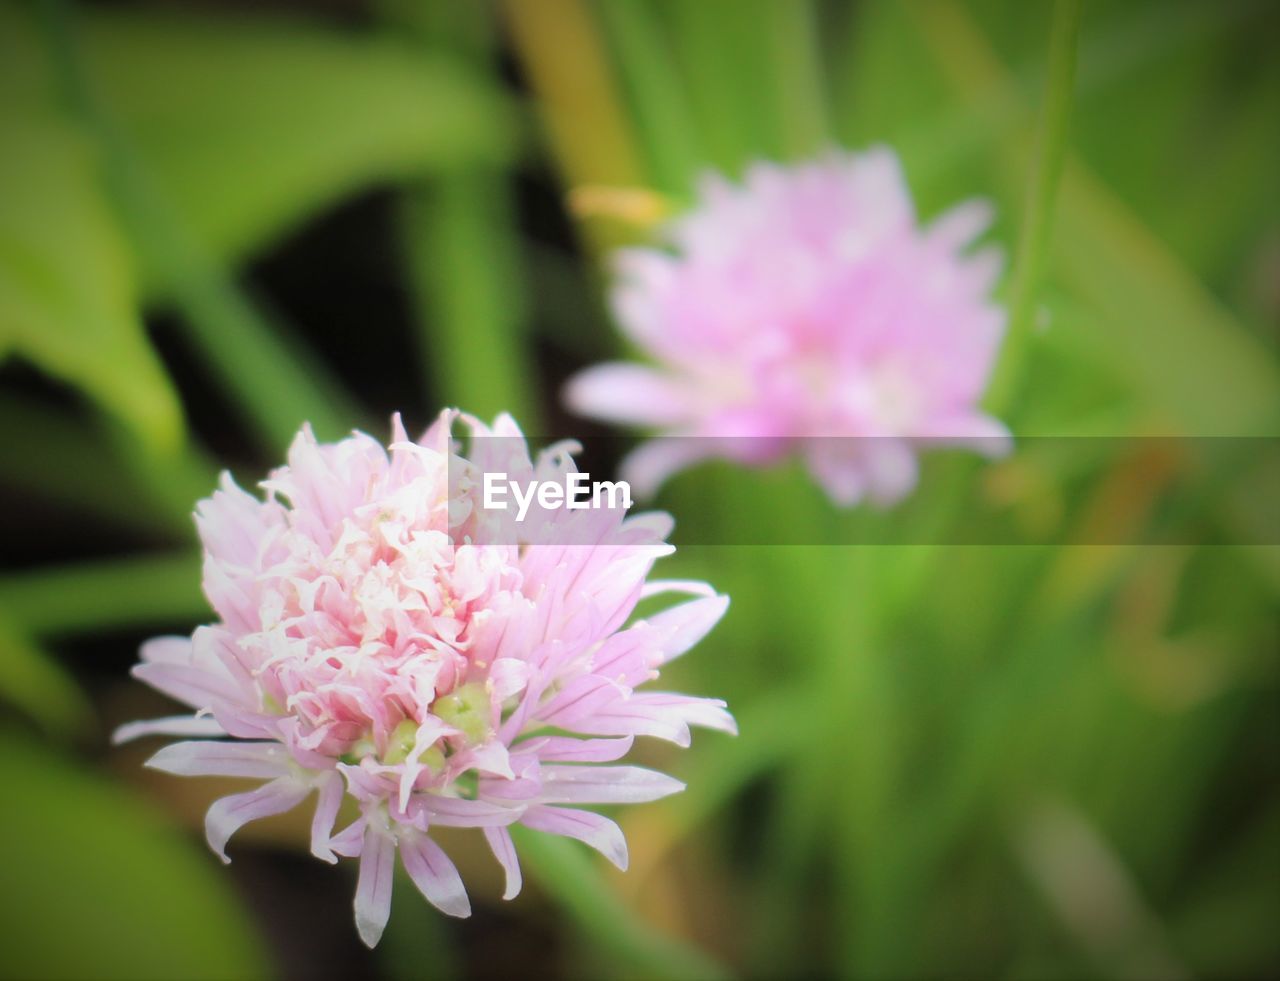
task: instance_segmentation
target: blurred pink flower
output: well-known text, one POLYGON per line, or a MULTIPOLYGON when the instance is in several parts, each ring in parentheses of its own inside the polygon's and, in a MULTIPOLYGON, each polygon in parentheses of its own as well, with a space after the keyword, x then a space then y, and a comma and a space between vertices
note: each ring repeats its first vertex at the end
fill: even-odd
POLYGON ((795 168, 763 163, 750 167, 740 187, 714 175, 702 181, 698 205, 664 230, 669 249, 628 249, 618 255, 613 307, 626 335, 657 363, 657 367, 615 362, 594 367, 572 379, 565 393, 569 406, 584 416, 656 428, 664 435, 632 453, 621 472, 638 494, 651 494, 674 472, 712 455, 760 466, 797 452, 835 503, 895 502, 915 486, 918 448, 935 442, 964 445, 992 455, 1005 451, 1007 429, 978 408, 1004 331, 1004 313, 988 299, 1002 264, 995 250, 963 251, 991 221, 983 202, 963 203, 927 226, 919 225, 898 159, 885 147, 862 153, 835 152, 795 168))
POLYGON ((458 412, 446 412, 418 443, 408 439, 397 417, 390 451, 362 433, 333 444, 319 444, 305 427, 289 450, 288 465, 271 473, 263 501, 240 490, 229 476, 196 513, 205 552, 204 589, 220 620, 185 637, 157 638, 144 645, 134 676, 196 710, 194 715, 134 723, 118 731, 120 741, 153 732, 199 738, 168 745, 148 765, 175 774, 261 778, 261 787, 217 800, 206 816, 207 841, 224 860, 228 838, 247 821, 289 810, 315 791, 311 851, 330 863, 339 855, 360 858, 355 910, 359 934, 370 947, 378 941, 389 915, 395 854, 426 898, 446 914, 466 916, 470 904, 456 868, 430 835, 432 826, 479 827, 506 874, 506 899, 520 890, 521 874, 508 826, 515 824, 581 839, 624 869, 628 850, 616 823, 580 805, 646 802, 677 792, 683 785, 664 774, 616 762, 642 734, 688 745, 691 725, 735 731, 723 701, 636 690, 699 640, 723 615, 728 601, 701 582, 646 581, 654 560, 669 553, 669 517, 654 512, 633 517, 609 509, 562 512, 580 546, 487 541, 475 481, 465 476, 491 464, 523 477, 563 474, 573 464, 562 447, 531 460, 517 425, 504 415, 491 428, 462 415, 472 434, 470 460, 450 434, 458 412), (638 599, 664 592, 694 597, 646 619, 630 619, 638 599), (355 798, 361 816, 335 836, 332 827, 346 795, 355 798))

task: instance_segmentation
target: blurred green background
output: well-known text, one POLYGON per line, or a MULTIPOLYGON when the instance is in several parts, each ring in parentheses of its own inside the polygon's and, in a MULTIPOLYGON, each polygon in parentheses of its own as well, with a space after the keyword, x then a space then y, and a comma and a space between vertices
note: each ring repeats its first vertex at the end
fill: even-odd
POLYGON ((344 0, 80 4, 0 0, 0 770, 0 977, 771 977, 1248 978, 1280 975, 1280 765, 1278 456, 1265 440, 1218 453, 1219 437, 1280 435, 1280 58, 1280 7, 1265 1, 1085 0, 1074 39, 1075 3, 762 0, 344 0), (421 426, 445 404, 514 413, 530 434, 602 436, 604 430, 564 416, 556 392, 571 372, 624 349, 603 308, 607 250, 647 238, 655 215, 688 202, 698 172, 887 141, 901 154, 922 216, 977 195, 998 205, 995 238, 1015 259, 1005 286, 1020 341, 1006 407, 1015 434, 1109 438, 1030 441, 1003 463, 931 459, 916 497, 897 513, 836 515, 799 472, 744 473, 709 465, 675 479, 660 501, 684 526, 715 525, 717 542, 781 521, 802 541, 902 540, 921 545, 690 546, 665 563, 667 574, 703 576, 734 599, 727 620, 672 672, 671 687, 729 698, 741 737, 702 736, 688 753, 640 752, 690 783, 685 795, 618 814, 632 844, 632 870, 618 875, 575 845, 524 835, 529 888, 507 905, 477 834, 445 837, 477 904, 471 921, 446 921, 405 887, 381 947, 366 953, 349 922, 354 863, 332 869, 309 858, 299 815, 249 826, 223 869, 199 837, 203 808, 235 782, 157 777, 139 767, 154 745, 107 748, 112 726, 171 708, 126 675, 140 639, 206 621, 190 511, 227 466, 248 486, 274 464, 304 418, 330 439, 356 426, 383 436, 392 410, 421 426), (973 501, 1013 539, 1094 544, 941 546, 973 501), (1109 436, 1192 435, 1176 454, 1151 443, 1118 454, 1109 436))

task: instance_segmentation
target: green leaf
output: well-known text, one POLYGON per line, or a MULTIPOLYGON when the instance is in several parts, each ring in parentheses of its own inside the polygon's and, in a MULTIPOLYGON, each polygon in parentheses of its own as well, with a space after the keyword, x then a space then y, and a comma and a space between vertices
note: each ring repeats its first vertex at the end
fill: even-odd
MULTIPOLYGON (((419 352, 426 382, 438 399, 487 419, 510 411, 527 432, 538 433, 537 403, 531 382, 527 332, 529 311, 515 207, 506 173, 492 168, 474 167, 441 175, 409 189, 402 216, 405 261, 416 303, 419 352)), ((478 69, 494 62, 495 27, 491 12, 480 6, 457 5, 434 8, 410 7, 395 11, 395 16, 413 30, 420 44, 432 43, 461 57, 478 69)))
POLYGON ((52 733, 67 734, 80 730, 91 710, 83 694, 73 679, 47 654, 33 645, 9 620, 4 611, 0 610, 0 697, 21 709, 52 733))
POLYGON ((42 747, 16 735, 0 734, 0 780, 8 788, 5 807, 0 808, 0 864, 4 869, 7 903, 0 924, 0 955, 5 976, 32 978, 260 978, 268 973, 263 951, 232 891, 230 880, 211 857, 200 855, 160 817, 128 793, 74 767, 42 747))
MULTIPOLYGON (((1114 362, 1125 366, 1131 385, 1160 425, 1189 435, 1261 435, 1273 433, 1280 417, 1280 374, 1273 353, 1189 270, 1133 209, 1083 162, 1069 155, 1063 173, 1055 243, 1051 251, 1051 274, 1098 314, 1081 322, 1092 346, 1112 352, 1114 362)), ((962 4, 937 4, 929 18, 918 17, 916 23, 939 64, 961 96, 975 101, 1010 84, 1010 75, 962 4)), ((1007 173, 1017 173, 1026 147, 1011 140, 1002 146, 999 161, 1007 173)))
MULTIPOLYGON (((166 15, 150 10, 97 12, 84 18, 84 50, 89 74, 100 87, 100 97, 145 162, 187 227, 216 258, 233 258, 263 247, 320 209, 369 184, 478 161, 497 162, 509 155, 512 120, 506 104, 485 80, 444 56, 423 54, 389 37, 334 32, 303 21, 257 17, 226 18, 166 15)), ((148 268, 147 286, 158 287, 158 269, 148 268)))
MULTIPOLYGON (((608 63, 605 42, 589 4, 579 0, 540 0, 536 3, 510 0, 502 5, 505 27, 534 92, 566 183, 570 187, 595 184, 629 187, 643 184, 645 171, 637 126, 624 109, 614 66, 608 63)), ((602 251, 628 239, 627 235, 603 225, 588 225, 583 229, 594 252, 602 251)))
POLYGON ((666 37, 662 33, 653 8, 633 3, 597 4, 593 11, 599 19, 613 53, 623 88, 628 98, 650 165, 651 183, 658 188, 674 195, 685 195, 703 156, 698 131, 687 104, 666 37))
POLYGON ((143 451, 126 430, 84 412, 60 411, 32 399, 0 394, 0 483, 26 501, 65 508, 82 516, 183 545, 195 540, 195 527, 192 518, 193 504, 216 486, 217 468, 191 444, 180 456, 156 457, 143 451), (93 481, 83 479, 86 472, 96 475, 93 481))
POLYGON ((443 403, 458 406, 487 420, 506 410, 529 432, 538 433, 537 404, 529 381, 525 307, 518 245, 511 238, 510 212, 513 206, 500 175, 481 173, 463 173, 443 177, 414 191, 405 203, 403 232, 418 312, 417 323, 424 374, 443 403))
POLYGON ((0 577, 0 608, 34 635, 60 635, 111 628, 151 627, 160 625, 194 623, 208 617, 209 606, 201 591, 200 555, 194 553, 177 553, 169 555, 141 556, 42 568, 0 577))
POLYGON ((771 41, 782 128, 787 156, 799 159, 822 151, 829 137, 826 88, 820 48, 817 12, 811 0, 793 0, 784 4, 770 4, 762 28, 771 41))
POLYGON ((172 452, 182 441, 183 423, 178 399, 147 341, 137 310, 135 275, 129 252, 102 191, 97 163, 89 142, 59 114, 47 69, 31 26, 14 9, 0 12, 0 136, 4 151, 0 156, 0 355, 19 354, 54 376, 87 392, 102 406, 125 422, 153 451, 172 452))
POLYGON ((304 419, 311 418, 322 438, 344 431, 360 413, 321 361, 275 326, 236 288, 232 276, 208 251, 165 193, 99 96, 97 87, 84 71, 79 33, 66 3, 50 0, 44 6, 43 32, 67 103, 75 108, 86 131, 94 135, 103 160, 104 182, 141 263, 167 285, 204 357, 240 399, 244 413, 256 424, 264 446, 273 454, 289 442, 304 419))
POLYGON ((1094 343, 1109 345, 1131 370, 1137 390, 1180 431, 1194 435, 1270 435, 1280 423, 1280 371, 1269 348, 1236 319, 1111 190, 1081 164, 1069 170, 1064 181, 1061 220, 1062 249, 1059 261, 1063 277, 1107 319, 1095 324, 1084 322, 1094 343))
POLYGON ((1048 79, 1032 162, 1010 298, 1009 332, 985 400, 989 409, 997 414, 1006 409, 1017 393, 1030 336, 1051 234, 1056 196, 1068 148, 1068 131, 1075 86, 1075 73, 1080 14, 1080 0, 1056 0, 1050 44, 1048 79))

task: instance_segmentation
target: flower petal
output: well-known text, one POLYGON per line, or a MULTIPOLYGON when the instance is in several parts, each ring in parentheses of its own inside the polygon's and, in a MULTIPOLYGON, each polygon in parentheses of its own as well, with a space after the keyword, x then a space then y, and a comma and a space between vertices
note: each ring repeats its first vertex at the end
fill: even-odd
POLYGON ((599 763, 610 762, 619 759, 629 751, 633 743, 633 736, 627 735, 620 738, 586 739, 564 736, 543 737, 529 743, 529 749, 542 762, 599 763))
POLYGON ((716 624, 723 616, 729 605, 729 598, 721 594, 708 597, 696 599, 671 608, 648 618, 647 622, 665 635, 661 645, 663 657, 662 663, 667 663, 685 653, 699 642, 716 624))
POLYGON ((626 703, 626 710, 631 713, 657 719, 678 720, 681 724, 717 730, 736 735, 738 730, 736 723, 723 700, 696 697, 673 693, 645 691, 637 693, 626 703))
POLYGON ((625 871, 630 861, 626 841, 621 830, 615 822, 596 813, 572 808, 537 806, 529 809, 519 822, 532 829, 574 838, 584 842, 597 850, 619 869, 625 871))
POLYGON ((999 458, 1008 454, 1013 447, 1013 438, 1006 426, 997 419, 978 412, 958 412, 934 420, 922 435, 933 445, 951 446, 969 450, 989 458, 999 458))
POLYGON ((495 857, 504 870, 506 883, 503 899, 508 900, 514 899, 522 889, 522 874, 518 859, 510 833, 505 827, 484 828, 484 835, 495 857))
POLYGON ((356 926, 362 941, 371 949, 376 946, 389 919, 393 888, 395 843, 388 833, 368 823, 365 828, 360 860, 357 887, 354 903, 356 926))
POLYGON ((151 661, 135 665, 132 670, 133 676, 145 682, 161 692, 198 710, 209 709, 219 702, 233 702, 237 696, 237 691, 230 679, 188 664, 156 661, 151 661))
POLYGON ((332 832, 344 795, 344 781, 337 772, 333 771, 322 778, 319 784, 316 807, 312 820, 310 849, 313 855, 331 864, 336 863, 337 859, 332 848, 332 832))
POLYGON ((954 206, 935 219, 926 232, 927 239, 931 245, 946 253, 966 246, 990 226, 994 220, 994 210, 989 202, 981 199, 973 199, 954 206))
POLYGON ((364 847, 364 835, 367 822, 362 816, 337 834, 330 837, 328 844, 334 853, 351 858, 360 857, 364 847))
POLYGON ((493 686, 493 696, 499 703, 524 690, 529 681, 530 669, 526 662, 510 657, 501 657, 494 662, 490 672, 489 679, 493 686))
POLYGON ((635 766, 588 766, 552 765, 542 767, 543 792, 541 798, 543 803, 584 803, 588 804, 645 803, 682 791, 685 787, 683 783, 662 773, 635 766))
POLYGON ((564 400, 569 409, 577 414, 607 421, 662 427, 681 424, 691 417, 695 407, 690 388, 664 372, 634 364, 615 362, 592 367, 574 376, 565 387, 564 400))
POLYGON ((689 595, 709 597, 716 595, 713 589, 708 583, 695 580, 650 580, 642 587, 641 598, 643 599, 669 592, 677 592, 689 595))
POLYGON ((196 716, 184 715, 132 722, 121 725, 112 734, 111 741, 113 745, 119 745, 149 735, 194 736, 221 736, 227 733, 215 719, 205 716, 196 716))
POLYGON ((457 917, 466 917, 470 915, 471 909, 464 885, 454 864, 437 844, 425 834, 410 833, 403 836, 400 843, 402 863, 413 881, 425 898, 444 913, 457 917))
POLYGON ((570 683, 544 706, 537 710, 536 714, 545 724, 572 729, 576 720, 591 715, 625 696, 625 691, 610 679, 591 675, 576 680, 570 683))
POLYGON ((231 741, 184 741, 166 746, 153 755, 146 763, 148 767, 181 776, 208 776, 274 778, 290 774, 289 755, 279 743, 258 743, 231 741))
POLYGON ((160 636, 144 642, 140 645, 139 652, 140 659, 144 662, 151 663, 190 664, 193 644, 189 637, 173 636, 160 636))
POLYGON ((456 827, 495 827, 508 825, 517 821, 523 811, 523 807, 483 800, 469 800, 461 798, 452 798, 430 793, 418 795, 413 801, 427 818, 429 824, 456 827))
POLYGON ((231 861, 225 853, 225 846, 235 831, 248 822, 290 810, 306 797, 310 789, 306 784, 291 777, 280 777, 255 790, 222 798, 212 805, 206 815, 205 823, 207 840, 213 851, 225 862, 231 861))
POLYGON ((671 476, 693 464, 713 456, 716 450, 713 440, 685 437, 658 437, 639 446, 624 458, 620 466, 620 475, 631 487, 636 496, 642 498, 651 498, 671 476))

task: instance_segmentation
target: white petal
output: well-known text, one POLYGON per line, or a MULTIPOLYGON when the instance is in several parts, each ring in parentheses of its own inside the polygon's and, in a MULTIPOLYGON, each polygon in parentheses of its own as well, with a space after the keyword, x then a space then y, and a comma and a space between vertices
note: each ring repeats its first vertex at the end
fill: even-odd
POLYGON ((530 669, 527 663, 516 658, 504 657, 496 660, 493 665, 489 677, 494 689, 494 698, 501 702, 522 691, 527 685, 530 674, 530 669))
POLYGON ((694 580, 651 580, 646 582, 640 593, 642 599, 669 592, 677 592, 697 596, 709 597, 715 595, 714 590, 708 583, 694 580))
POLYGON ((366 821, 362 816, 338 833, 329 838, 328 845, 336 854, 351 858, 359 857, 363 850, 366 821))
POLYGON ((163 693, 196 709, 209 709, 218 701, 235 702, 238 694, 234 685, 225 675, 213 673, 187 664, 156 661, 150 661, 135 665, 130 673, 163 693))
POLYGON ((650 802, 683 790, 685 786, 682 782, 659 772, 632 766, 588 766, 552 765, 542 767, 543 792, 541 798, 544 803, 582 803, 597 804, 650 802))
POLYGON ((629 751, 633 743, 632 736, 626 735, 620 738, 586 739, 564 736, 543 737, 530 744, 530 749, 541 762, 602 763, 618 760, 629 751))
POLYGON ((418 727, 413 748, 406 759, 401 774, 399 793, 399 804, 402 811, 406 808, 415 782, 422 771, 428 767, 420 762, 422 755, 442 737, 454 730, 438 719, 432 717, 418 727))
POLYGON ((393 888, 395 843, 388 834, 370 824, 365 827, 354 906, 357 929, 362 941, 370 948, 376 946, 389 919, 393 888))
POLYGON ((505 744, 498 739, 494 739, 489 742, 471 750, 467 757, 467 764, 472 768, 483 774, 514 779, 514 774, 511 768, 508 749, 505 744))
POLYGON ((415 799, 430 824, 455 827, 491 827, 504 826, 515 822, 523 812, 521 807, 487 801, 445 797, 429 793, 420 795, 415 799))
POLYGON ((960 203, 939 216, 928 228, 926 235, 929 242, 949 251, 964 247, 989 227, 994 219, 994 209, 988 201, 975 199, 960 203))
POLYGON ((545 723, 572 730, 578 720, 589 716, 626 697, 626 692, 611 679, 591 675, 572 681, 544 706, 537 707, 536 716, 545 723))
POLYGON ((918 475, 918 463, 910 443, 896 439, 876 439, 866 456, 870 496, 878 504, 886 506, 897 502, 914 488, 918 475))
POLYGON ((216 801, 207 812, 205 823, 207 839, 211 848, 225 863, 230 861, 225 852, 226 844, 235 831, 247 822, 287 811, 297 805, 311 789, 304 783, 289 777, 280 777, 253 791, 229 796, 216 801))
POLYGON ((676 693, 654 692, 641 692, 633 696, 627 705, 638 713, 645 713, 651 717, 677 719, 688 725, 717 730, 736 735, 738 730, 736 723, 723 700, 682 695, 676 693))
POLYGON ((118 745, 149 735, 197 736, 221 736, 227 733, 214 718, 188 715, 164 717, 156 719, 131 722, 120 726, 112 734, 111 741, 113 745, 118 745))
POLYGON ((290 771, 288 752, 278 743, 251 743, 232 741, 187 741, 166 746, 153 755, 146 763, 148 767, 181 776, 211 776, 273 778, 287 775, 290 771))
POLYGON ((337 859, 332 849, 332 831, 344 794, 344 783, 340 775, 335 771, 326 775, 319 784, 316 808, 312 821, 310 850, 316 857, 332 864, 336 863, 337 859))
POLYGON ((505 828, 484 828, 484 835, 495 857, 504 870, 506 881, 506 886, 503 896, 504 901, 514 899, 522 889, 522 875, 517 855, 509 831, 505 828))
POLYGON ((663 663, 673 660, 689 650, 701 640, 723 616, 729 606, 729 597, 719 595, 689 601, 648 618, 648 623, 666 634, 662 643, 663 663))
POLYGON ((622 700, 590 716, 575 721, 574 728, 579 732, 602 736, 646 736, 671 742, 680 747, 688 747, 691 743, 691 734, 687 723, 681 718, 663 710, 657 710, 637 704, 634 696, 626 701, 622 700))
POLYGON ((1008 454, 1012 450, 1013 439, 1007 427, 1000 421, 979 412, 960 412, 932 421, 922 434, 931 444, 966 449, 989 458, 999 458, 1008 454))
POLYGON ((597 365, 574 376, 564 388, 564 403, 576 414, 607 421, 656 426, 676 425, 689 420, 693 410, 693 400, 687 387, 676 379, 658 370, 635 364, 617 362, 597 365))
POLYGON ((630 486, 637 497, 644 498, 652 497, 671 476, 693 464, 714 455, 715 449, 713 440, 698 438, 671 436, 652 439, 633 450, 620 464, 620 475, 630 486))
POLYGON ((596 849, 618 868, 625 871, 628 865, 629 859, 625 838, 617 824, 611 820, 593 812, 570 808, 538 806, 530 809, 520 822, 533 829, 578 839, 596 849))
POLYGON ((464 884, 453 863, 434 841, 424 834, 406 834, 401 841, 401 857, 405 868, 419 890, 432 904, 446 914, 458 917, 468 917, 471 911, 464 884))
POLYGON ((188 664, 191 660, 192 641, 190 637, 174 636, 160 636, 141 643, 139 654, 142 662, 153 663, 188 664))

